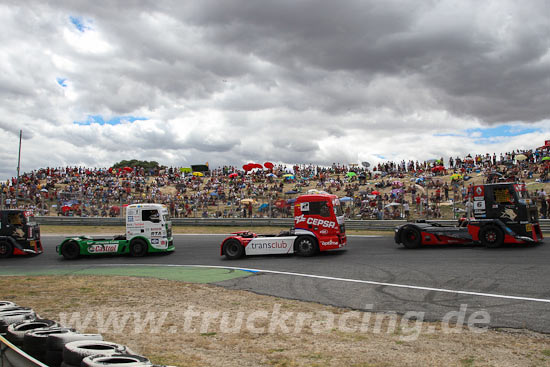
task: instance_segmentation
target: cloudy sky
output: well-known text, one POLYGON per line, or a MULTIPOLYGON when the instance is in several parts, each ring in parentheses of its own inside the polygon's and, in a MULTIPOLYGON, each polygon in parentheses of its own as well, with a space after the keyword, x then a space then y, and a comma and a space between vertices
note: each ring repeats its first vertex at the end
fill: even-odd
POLYGON ((23 130, 22 172, 46 166, 81 165, 104 168, 124 159, 157 160, 160 164, 179 166, 209 162, 211 166, 270 161, 274 162, 327 164, 463 156, 468 153, 504 152, 517 148, 536 148, 550 137, 550 3, 544 0, 446 1, 296 1, 211 0, 189 1, 80 1, 4 0, 0 6, 0 179, 16 175, 19 130, 23 130))

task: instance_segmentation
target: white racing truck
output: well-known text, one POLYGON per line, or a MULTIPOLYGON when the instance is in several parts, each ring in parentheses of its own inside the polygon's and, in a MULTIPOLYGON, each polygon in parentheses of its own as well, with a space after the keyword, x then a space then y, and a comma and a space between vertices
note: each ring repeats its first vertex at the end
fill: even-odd
POLYGON ((128 254, 136 257, 143 256, 148 253, 171 252, 175 250, 172 234, 172 225, 167 207, 160 204, 131 204, 126 209, 126 234, 115 236, 111 238, 94 238, 87 236, 68 237, 56 248, 56 252, 61 255, 66 259, 75 259, 81 256, 89 256, 107 254, 128 254))

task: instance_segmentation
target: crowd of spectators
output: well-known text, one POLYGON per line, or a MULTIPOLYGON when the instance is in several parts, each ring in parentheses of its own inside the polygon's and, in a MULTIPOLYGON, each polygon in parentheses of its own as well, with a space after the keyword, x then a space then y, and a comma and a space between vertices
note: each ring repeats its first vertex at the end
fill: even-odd
MULTIPOLYGON (((536 152, 523 152, 515 151, 510 153, 449 158, 446 162, 442 158, 421 162, 415 161, 385 162, 370 168, 368 164, 356 165, 333 164, 326 167, 311 165, 275 166, 271 169, 256 169, 248 171, 232 166, 219 167, 203 173, 190 173, 179 167, 163 167, 147 169, 139 167, 126 167, 122 169, 77 167, 45 168, 22 174, 18 185, 15 177, 1 184, 2 200, 1 205, 5 208, 31 208, 38 215, 96 216, 120 216, 124 206, 131 203, 155 202, 167 205, 173 217, 256 217, 260 216, 291 217, 291 204, 294 197, 313 189, 337 194, 345 206, 347 218, 378 219, 389 219, 419 217, 455 217, 468 209, 468 194, 475 177, 482 178, 482 183, 505 181, 547 183, 550 162, 536 152)), ((539 205, 541 217, 549 217, 550 200, 543 188, 530 193, 539 205)))

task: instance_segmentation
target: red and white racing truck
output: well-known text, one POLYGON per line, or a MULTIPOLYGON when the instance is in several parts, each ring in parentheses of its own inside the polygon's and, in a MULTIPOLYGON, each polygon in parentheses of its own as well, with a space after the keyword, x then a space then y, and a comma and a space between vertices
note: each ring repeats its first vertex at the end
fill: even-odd
POLYGON ((284 231, 277 235, 260 235, 247 231, 235 232, 221 243, 221 255, 229 259, 235 259, 247 255, 282 254, 289 254, 296 253, 301 256, 311 256, 316 254, 320 251, 339 249, 346 246, 347 240, 345 232, 344 215, 337 196, 328 194, 311 194, 299 196, 294 204, 294 227, 289 231, 284 231))

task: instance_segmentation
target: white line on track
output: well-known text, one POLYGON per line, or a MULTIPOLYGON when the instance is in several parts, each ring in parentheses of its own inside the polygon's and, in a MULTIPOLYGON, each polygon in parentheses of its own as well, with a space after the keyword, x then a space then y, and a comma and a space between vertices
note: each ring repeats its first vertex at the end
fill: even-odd
POLYGON ((410 289, 428 291, 466 295, 494 298, 515 300, 535 302, 550 303, 550 299, 533 298, 527 297, 503 295, 499 294, 477 292, 428 287, 408 285, 382 282, 365 280, 343 278, 309 274, 279 271, 237 267, 223 266, 197 265, 157 264, 99 264, 95 266, 153 266, 176 267, 214 268, 221 269, 226 269, 273 274, 294 276, 317 279, 337 281, 352 283, 365 284, 398 288, 410 289))

